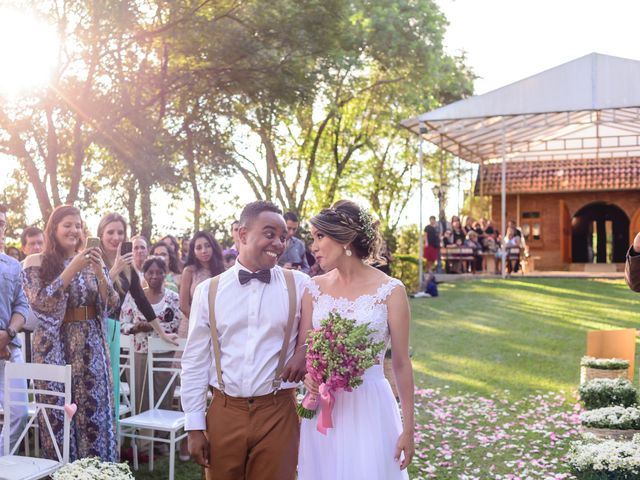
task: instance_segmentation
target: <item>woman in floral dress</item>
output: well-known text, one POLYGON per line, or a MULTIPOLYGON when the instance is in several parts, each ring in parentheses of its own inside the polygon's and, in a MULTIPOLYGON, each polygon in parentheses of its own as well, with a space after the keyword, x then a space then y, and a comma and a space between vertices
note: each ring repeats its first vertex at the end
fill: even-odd
MULTIPOLYGON (((113 286, 98 249, 92 248, 79 251, 83 242, 83 225, 79 210, 71 206, 60 206, 53 211, 45 230, 45 249, 43 253, 30 256, 25 260, 25 289, 32 309, 38 314, 40 321, 33 338, 33 361, 39 363, 72 366, 72 401, 78 408, 71 421, 70 442, 70 461, 94 455, 104 461, 118 461, 118 455, 115 428, 113 383, 105 331, 107 315, 119 304, 119 298, 113 286)), ((39 418, 42 446, 45 456, 56 459, 55 448, 43 417, 39 418)), ((58 445, 62 449, 64 412, 56 411, 48 414, 58 445)), ((36 387, 61 391, 61 385, 55 382, 36 382, 36 387)), ((41 396, 40 402, 62 403, 62 399, 41 396)))

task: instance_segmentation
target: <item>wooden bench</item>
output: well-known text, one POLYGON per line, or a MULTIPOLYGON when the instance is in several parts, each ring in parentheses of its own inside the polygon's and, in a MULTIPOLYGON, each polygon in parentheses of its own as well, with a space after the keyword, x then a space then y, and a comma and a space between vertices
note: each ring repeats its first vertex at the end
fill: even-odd
POLYGON ((463 262, 470 262, 473 274, 475 271, 475 260, 474 249, 470 247, 448 246, 442 250, 444 265, 451 263, 452 269, 456 269, 460 273, 464 272, 463 262))

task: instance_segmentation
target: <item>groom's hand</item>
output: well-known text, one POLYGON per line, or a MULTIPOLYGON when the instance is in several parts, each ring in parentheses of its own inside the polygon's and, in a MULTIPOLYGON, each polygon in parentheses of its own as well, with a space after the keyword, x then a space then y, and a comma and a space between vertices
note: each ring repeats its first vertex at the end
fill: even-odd
POLYGON ((196 463, 206 468, 209 468, 209 444, 207 439, 205 436, 203 431, 194 430, 188 432, 188 449, 191 456, 196 463))
POLYGON ((306 373, 306 361, 304 349, 299 349, 294 354, 284 368, 281 377, 283 381, 298 383, 303 379, 306 373))

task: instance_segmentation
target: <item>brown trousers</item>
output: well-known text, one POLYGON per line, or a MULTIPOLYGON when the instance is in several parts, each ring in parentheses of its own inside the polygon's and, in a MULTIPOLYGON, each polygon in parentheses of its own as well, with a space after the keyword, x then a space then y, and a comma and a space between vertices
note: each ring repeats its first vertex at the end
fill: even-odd
POLYGON ((286 389, 273 394, 250 398, 238 398, 223 395, 219 390, 214 389, 213 399, 207 413, 207 434, 210 448, 209 455, 210 467, 206 473, 207 480, 294 480, 296 474, 299 438, 299 422, 295 407, 295 389, 286 389))

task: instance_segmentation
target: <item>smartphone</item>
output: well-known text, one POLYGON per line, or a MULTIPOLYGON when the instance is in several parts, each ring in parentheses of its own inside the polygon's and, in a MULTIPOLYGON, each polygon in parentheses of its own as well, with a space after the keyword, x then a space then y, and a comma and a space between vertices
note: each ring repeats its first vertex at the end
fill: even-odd
POLYGON ((86 248, 95 248, 100 249, 100 247, 101 243, 99 238, 95 237, 88 237, 87 240, 86 244, 86 248))
POLYGON ((132 252, 132 242, 123 242, 121 245, 120 255, 124 255, 132 252))

